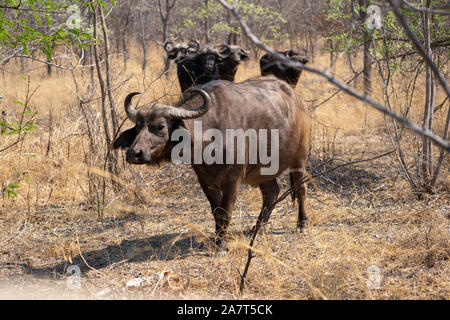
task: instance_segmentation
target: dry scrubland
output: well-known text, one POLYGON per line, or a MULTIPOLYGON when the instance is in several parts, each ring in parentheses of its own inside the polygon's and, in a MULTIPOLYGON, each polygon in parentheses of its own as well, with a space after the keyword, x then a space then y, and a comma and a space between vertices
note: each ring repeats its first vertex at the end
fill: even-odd
MULTIPOLYGON (((4 193, 0 201, 0 297, 48 298, 192 298, 234 299, 238 297, 240 276, 247 257, 247 241, 241 232, 250 229, 256 221, 261 202, 259 189, 244 186, 236 205, 231 226, 232 236, 226 257, 215 257, 209 246, 215 225, 209 206, 190 167, 164 164, 159 167, 126 166, 119 178, 124 188, 121 194, 114 194, 109 188, 106 197, 107 207, 102 219, 97 218, 96 208, 89 205, 90 192, 99 186, 89 186, 87 159, 91 159, 84 118, 80 112, 71 71, 59 71, 49 78, 43 65, 26 62, 23 74, 30 77, 31 90, 39 86, 29 105, 38 112, 36 119, 37 129, 14 147, 0 154, 0 181, 2 188, 16 176, 13 167, 29 174, 29 181, 21 180, 17 198, 8 198, 4 193), (65 271, 70 264, 79 264, 82 273, 81 290, 67 290, 65 271), (139 287, 126 287, 127 281, 139 277, 143 280, 139 287)), ((450 299, 449 197, 448 160, 444 165, 438 191, 419 202, 397 171, 395 155, 343 168, 318 179, 310 186, 307 204, 309 223, 306 234, 294 233, 297 218, 296 207, 287 199, 274 210, 267 232, 259 236, 256 249, 257 255, 252 262, 244 298, 271 299, 450 299), (380 289, 369 289, 367 268, 374 265, 380 268, 382 277, 380 289)), ((384 117, 370 109, 364 126, 366 108, 345 94, 339 94, 313 113, 312 147, 308 169, 313 173, 330 168, 344 160, 369 158, 393 149, 385 132, 384 117), (336 160, 322 165, 333 156, 336 160)), ((143 82, 147 85, 156 78, 162 67, 163 52, 154 48, 143 80, 139 50, 135 48, 125 71, 120 56, 113 58, 115 84, 133 74, 132 79, 114 92, 120 118, 124 120, 123 99, 131 91, 143 91, 143 82)), ((19 116, 21 107, 11 102, 25 99, 27 83, 18 74, 21 64, 9 64, 0 80, 3 99, 1 106, 11 120, 19 116)), ((335 91, 324 80, 304 72, 296 89, 309 107, 320 102, 335 91)), ((174 102, 180 93, 173 66, 169 78, 157 79, 142 97, 141 103, 166 95, 162 101, 174 102)), ((241 67, 237 77, 239 81, 259 74, 258 64, 253 60, 241 67)), ((407 80, 397 75, 394 106, 404 106, 404 86, 407 80)), ((419 91, 415 97, 411 118, 419 122, 425 92, 419 91)), ((349 79, 353 76, 341 58, 332 71, 340 78, 349 79)), ((418 149, 420 138, 408 133, 407 153, 418 149)), ((84 77, 77 70, 76 75, 80 92, 84 90, 89 76, 86 68, 84 77)), ((315 58, 312 65, 324 69, 328 63, 328 53, 315 58)), ((106 154, 98 119, 98 156, 106 154)), ((441 134, 445 110, 440 112, 436 131, 441 134)), ((88 106, 100 117, 100 104, 98 100, 88 106)), ((16 138, 0 136, 2 148, 16 138)), ((280 179, 283 191, 289 186, 284 175, 280 179)), ((380 88, 375 86, 374 97, 381 102, 380 88)), ((101 170, 92 168, 92 175, 101 176, 101 170)), ((96 160, 95 165, 101 169, 103 162, 96 160)), ((442 92, 436 101, 442 101, 442 92)), ((419 78, 418 87, 424 82, 419 78)))

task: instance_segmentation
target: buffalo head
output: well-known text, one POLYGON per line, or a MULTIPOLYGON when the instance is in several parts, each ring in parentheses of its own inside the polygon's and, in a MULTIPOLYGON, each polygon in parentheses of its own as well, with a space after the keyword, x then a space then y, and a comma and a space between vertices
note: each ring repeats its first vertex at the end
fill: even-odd
MULTIPOLYGON (((197 89, 190 90, 191 94, 198 93, 203 99, 203 103, 200 107, 193 109, 187 109, 183 107, 183 103, 180 107, 175 107, 159 103, 151 105, 144 105, 138 112, 131 103, 132 97, 140 93, 136 92, 127 95, 124 104, 127 117, 136 125, 132 128, 125 131, 114 141, 113 148, 126 148, 126 161, 133 164, 152 164, 169 158, 172 145, 170 137, 173 131, 181 126, 184 119, 192 119, 200 117, 206 113, 209 109, 211 99, 205 91, 197 89)), ((191 95, 186 101, 187 102, 195 96, 191 95)))
POLYGON ((301 54, 296 51, 291 49, 292 50, 289 50, 281 53, 283 53, 287 58, 303 63, 301 64, 305 64, 309 61, 307 55, 306 50, 304 54, 301 54))
POLYGON ((219 51, 223 58, 224 62, 229 62, 235 65, 239 65, 242 61, 248 61, 249 59, 249 52, 241 48, 240 46, 234 45, 222 44, 219 50, 219 51))
POLYGON ((222 63, 223 56, 214 48, 209 46, 204 46, 194 55, 192 55, 191 59, 196 62, 197 65, 200 66, 202 72, 204 76, 216 76, 216 68, 218 64, 222 63))
MULTIPOLYGON (((279 61, 269 54, 266 54, 261 57, 260 62, 260 67, 262 76, 273 75, 282 80, 286 81, 291 87, 295 87, 297 84, 301 73, 300 69, 290 67, 279 61)), ((294 50, 289 50, 287 51, 277 51, 282 55, 291 60, 306 64, 308 60, 306 53, 303 56, 294 50)))
POLYGON ((197 40, 193 40, 188 44, 184 43, 174 44, 173 41, 169 41, 165 42, 164 47, 165 50, 167 54, 168 59, 170 60, 174 60, 178 63, 181 60, 185 58, 190 54, 194 54, 197 53, 200 48, 200 44, 197 40))
POLYGON ((249 61, 249 51, 243 50, 240 46, 224 44, 219 47, 219 52, 223 60, 223 61, 219 66, 219 78, 223 80, 234 81, 237 70, 242 61, 249 61))

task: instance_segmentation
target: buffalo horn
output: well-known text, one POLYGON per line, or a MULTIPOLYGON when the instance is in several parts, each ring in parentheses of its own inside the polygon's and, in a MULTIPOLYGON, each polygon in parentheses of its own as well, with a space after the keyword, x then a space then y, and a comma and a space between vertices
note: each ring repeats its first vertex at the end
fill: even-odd
POLYGON ((128 94, 127 97, 126 96, 124 104, 125 108, 125 111, 128 118, 134 123, 136 122, 137 112, 137 111, 133 105, 132 105, 131 101, 134 95, 140 94, 140 92, 135 92, 128 94))
POLYGON ((203 100, 203 105, 195 109, 191 109, 177 108, 172 106, 160 104, 157 108, 157 112, 160 111, 162 116, 173 119, 193 119, 198 118, 204 115, 209 109, 211 103, 211 99, 208 93, 200 89, 193 89, 189 91, 192 93, 197 93, 202 96, 203 100))

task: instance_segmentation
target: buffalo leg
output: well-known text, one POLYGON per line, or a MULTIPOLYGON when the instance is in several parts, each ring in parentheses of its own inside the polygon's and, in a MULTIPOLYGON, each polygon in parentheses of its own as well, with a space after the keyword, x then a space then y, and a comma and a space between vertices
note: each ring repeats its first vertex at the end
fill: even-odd
POLYGON ((274 180, 267 182, 264 183, 259 186, 262 193, 263 199, 263 208, 262 206, 260 217, 262 214, 262 221, 263 223, 267 223, 269 219, 272 212, 273 211, 268 209, 270 209, 277 198, 279 193, 279 187, 277 182, 275 178, 274 180))
POLYGON ((229 179, 223 184, 222 193, 222 198, 220 206, 213 212, 216 224, 216 239, 215 241, 217 246, 222 246, 231 220, 231 216, 235 202, 237 198, 240 188, 241 183, 241 179, 240 175, 236 175, 230 174, 229 176, 234 177, 229 179))
MULTIPOLYGON (((307 189, 307 183, 301 183, 296 186, 295 191, 295 196, 297 199, 299 208, 298 215, 297 227, 300 231, 304 230, 306 223, 307 219, 306 214, 306 205, 305 205, 307 189)), ((294 184, 298 181, 306 178, 306 168, 304 167, 302 168, 292 169, 291 173, 292 177, 292 184, 294 184)))
POLYGON ((221 204, 222 200, 222 195, 220 191, 218 190, 210 189, 201 177, 198 174, 198 179, 201 187, 210 204, 213 215, 214 215, 214 213, 221 204))
MULTIPOLYGON (((263 200, 263 204, 258 220, 262 219, 262 224, 267 223, 270 218, 271 213, 273 208, 271 208, 278 196, 280 190, 276 179, 269 181, 259 185, 262 194, 263 200)), ((255 227, 253 227, 250 233, 251 236, 255 231, 255 227)))

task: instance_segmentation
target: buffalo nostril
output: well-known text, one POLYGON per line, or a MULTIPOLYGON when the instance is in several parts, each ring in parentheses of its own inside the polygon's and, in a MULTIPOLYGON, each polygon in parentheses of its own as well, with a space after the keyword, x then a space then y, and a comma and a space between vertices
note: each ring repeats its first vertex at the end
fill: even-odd
POLYGON ((132 148, 128 148, 126 152, 127 158, 132 159, 134 159, 139 160, 143 155, 143 151, 141 150, 137 150, 132 148))
POLYGON ((143 155, 143 151, 141 150, 139 150, 135 152, 135 158, 137 159, 141 159, 143 155))

